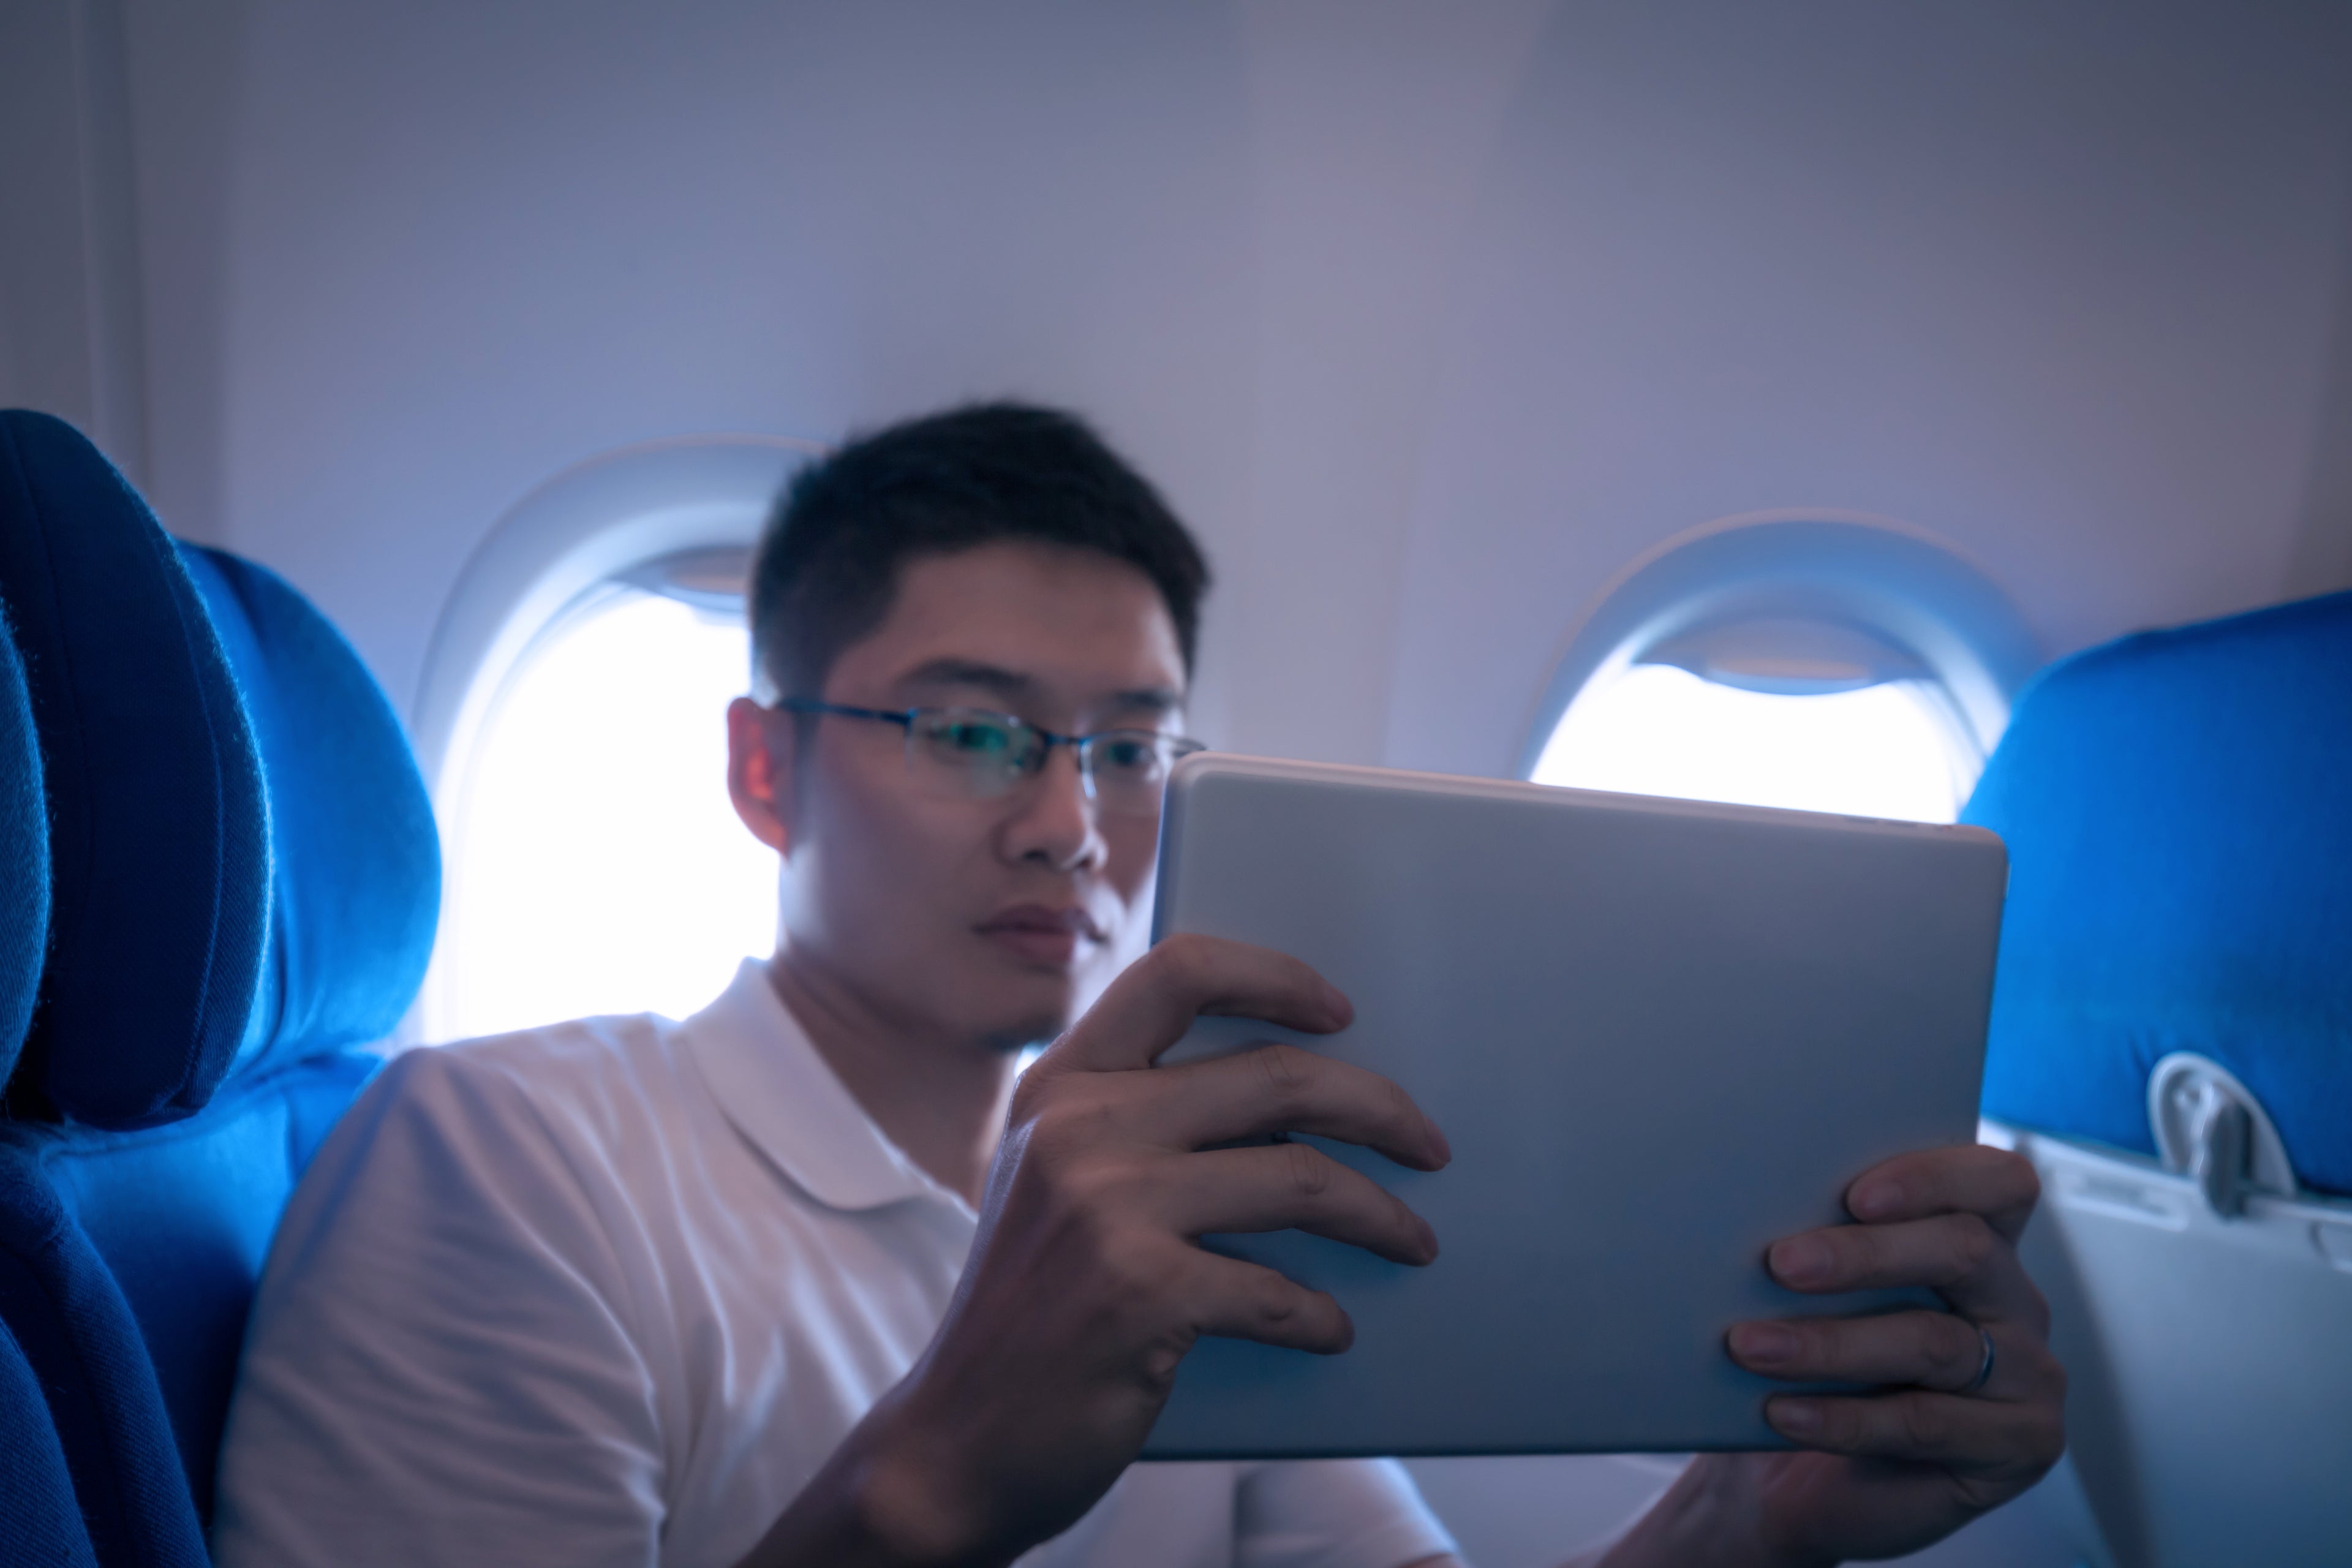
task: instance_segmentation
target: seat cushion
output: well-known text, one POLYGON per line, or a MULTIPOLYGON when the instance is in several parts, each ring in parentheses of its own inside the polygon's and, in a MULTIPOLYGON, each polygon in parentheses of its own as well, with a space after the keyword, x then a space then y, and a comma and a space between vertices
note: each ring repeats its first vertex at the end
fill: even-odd
POLYGON ((2013 865, 1987 1064, 1984 1111, 2001 1121, 2154 1155, 2145 1099, 2152 1066, 2169 1052, 2191 1050, 2222 1064, 2255 1092, 2275 1122, 2301 1183, 2324 1193, 2352 1194, 2352 594, 2341 594, 2183 628, 2127 637, 2057 664, 2028 688, 1962 818, 2005 837, 2013 865))

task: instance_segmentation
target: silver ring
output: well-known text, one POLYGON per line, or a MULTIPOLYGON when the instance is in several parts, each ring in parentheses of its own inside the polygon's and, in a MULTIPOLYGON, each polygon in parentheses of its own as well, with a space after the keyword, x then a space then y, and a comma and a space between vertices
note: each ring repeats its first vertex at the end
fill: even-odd
POLYGON ((1973 1394, 1981 1391, 1988 1384, 1995 1367, 1996 1351, 1994 1341, 1989 1331, 1982 1325, 1971 1325, 1977 1327, 1982 1342, 1983 1353, 1979 1368, 1974 1378, 1958 1392, 1967 1394, 1973 1394))

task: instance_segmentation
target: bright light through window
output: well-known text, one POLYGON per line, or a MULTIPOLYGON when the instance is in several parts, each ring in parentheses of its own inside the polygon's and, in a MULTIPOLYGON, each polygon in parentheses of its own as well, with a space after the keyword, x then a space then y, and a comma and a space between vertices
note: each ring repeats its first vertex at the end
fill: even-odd
POLYGON ((451 890, 426 1026, 434 1038, 465 1037, 603 1013, 654 1012, 684 1017, 720 992, 742 956, 773 948, 778 861, 735 817, 726 790, 725 705, 747 688, 747 637, 740 619, 709 616, 663 596, 618 588, 554 627, 511 678, 482 725, 449 822, 451 890))
POLYGON ((1714 682, 1671 665, 1642 664, 1578 696, 1548 743, 1532 776, 1541 784, 1942 823, 1955 821, 1979 767, 1942 710, 1938 694, 1914 682, 1895 681, 1844 692, 1795 696, 1759 693, 1714 682))

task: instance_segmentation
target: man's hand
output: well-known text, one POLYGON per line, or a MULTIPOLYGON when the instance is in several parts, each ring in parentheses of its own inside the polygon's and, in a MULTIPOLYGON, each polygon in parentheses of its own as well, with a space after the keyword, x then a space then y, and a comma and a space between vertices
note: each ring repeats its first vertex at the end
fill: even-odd
POLYGON ((1906 1155, 1876 1165, 1847 1189, 1846 1205, 1859 1224, 1809 1232, 1774 1244, 1766 1261, 1776 1280, 1793 1290, 1819 1294, 1891 1287, 1928 1287, 1950 1310, 1743 1323, 1729 1331, 1727 1349, 1738 1364, 1775 1379, 1864 1384, 1873 1392, 1843 1396, 1775 1396, 1765 1407, 1769 1423, 1809 1452, 1701 1456, 1655 1509, 1605 1557, 1606 1563, 1822 1563, 1895 1555, 1923 1548, 2032 1486, 2063 1453, 2064 1373, 2047 1347, 2048 1308, 2019 1262, 2015 1246, 2040 1194, 2036 1173, 2020 1155, 1971 1145, 1906 1155))
POLYGON ((1203 1251, 1201 1235, 1296 1228, 1359 1246, 1399 1263, 1426 1265, 1438 1250, 1429 1226, 1380 1185, 1302 1143, 1215 1147, 1277 1131, 1303 1131, 1368 1146, 1409 1167, 1433 1171, 1451 1159, 1444 1138, 1397 1085, 1365 1070, 1279 1044, 1164 1069, 1151 1064, 1201 1014, 1241 1015, 1320 1034, 1344 1027, 1353 1016, 1347 1000, 1304 964, 1264 949, 1181 935, 1156 946, 1024 1075, 992 1170, 972 1257, 937 1337, 908 1378, 881 1401, 772 1531, 753 1562, 1004 1563, 1076 1521, 1134 1459, 1166 1398, 1181 1359, 1203 1333, 1329 1353, 1348 1349, 1353 1327, 1336 1301, 1264 1268, 1203 1251))

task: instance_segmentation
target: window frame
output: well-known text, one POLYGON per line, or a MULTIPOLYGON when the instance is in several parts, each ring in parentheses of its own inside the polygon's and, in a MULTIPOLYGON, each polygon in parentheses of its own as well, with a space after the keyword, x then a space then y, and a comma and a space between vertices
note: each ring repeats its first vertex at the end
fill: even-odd
POLYGON ((1912 654, 1948 700, 1958 733, 1987 757, 1998 742, 2017 691, 2042 662, 2037 640, 2011 600, 1985 570, 1949 542, 1918 526, 1876 514, 1817 510, 1784 510, 1733 515, 1677 534, 1629 562, 1592 600, 1570 629, 1524 738, 1516 776, 1529 779, 1570 705, 1597 682, 1614 679, 1654 647, 1707 628, 1749 620, 1812 620, 1857 628, 1912 654))
POLYGON ((484 716, 529 647, 583 595, 666 557, 697 550, 755 544, 784 481, 801 463, 824 450, 818 442, 782 436, 712 435, 643 443, 600 455, 566 468, 529 493, 494 524, 457 574, 428 645, 412 721, 414 748, 438 805, 446 780, 455 776, 484 716))

